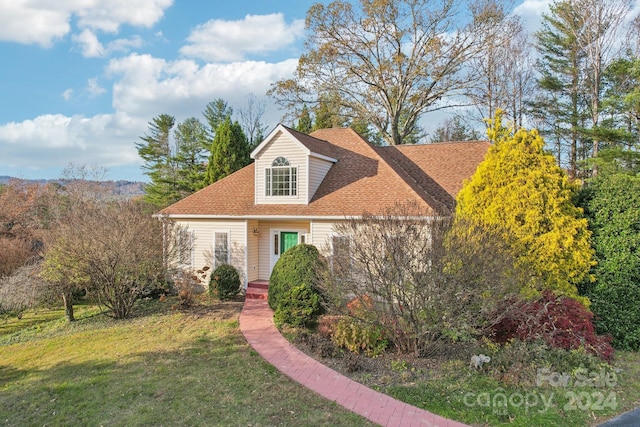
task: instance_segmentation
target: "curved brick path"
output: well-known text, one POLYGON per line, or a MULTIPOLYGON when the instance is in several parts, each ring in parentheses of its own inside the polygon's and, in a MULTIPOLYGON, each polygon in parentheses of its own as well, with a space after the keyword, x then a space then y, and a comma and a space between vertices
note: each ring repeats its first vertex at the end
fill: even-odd
POLYGON ((273 322, 273 313, 264 299, 251 299, 247 298, 240 316, 240 328, 247 341, 260 355, 284 374, 308 388, 375 423, 386 426, 466 426, 461 423, 447 419, 424 410, 399 401, 362 385, 323 365, 292 346, 276 329, 273 322))

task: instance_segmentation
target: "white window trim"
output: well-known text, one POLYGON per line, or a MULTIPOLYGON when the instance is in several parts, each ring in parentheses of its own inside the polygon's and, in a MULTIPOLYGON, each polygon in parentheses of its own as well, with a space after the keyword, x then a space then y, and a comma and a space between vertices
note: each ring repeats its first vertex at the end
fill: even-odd
POLYGON ((194 266, 195 250, 194 246, 195 242, 195 232, 189 230, 185 228, 183 229, 179 229, 178 233, 182 234, 183 232, 188 238, 189 252, 188 256, 189 260, 187 262, 183 262, 183 249, 180 245, 184 242, 182 241, 183 237, 182 236, 178 237, 177 246, 178 244, 177 251, 178 249, 177 263, 179 267, 184 268, 186 267, 191 268, 194 266))
POLYGON ((273 161, 270 166, 264 169, 264 179, 265 185, 264 189, 265 193, 265 197, 275 198, 279 197, 286 198, 297 198, 299 193, 299 169, 297 166, 293 166, 286 158, 288 165, 280 166, 273 166, 273 161), (273 195, 273 170, 281 170, 283 169, 289 169, 289 180, 288 195, 273 195), (295 175, 295 180, 293 179, 295 175))
POLYGON ((227 229, 217 229, 213 230, 212 241, 212 251, 213 249, 212 255, 213 259, 212 260, 212 269, 214 270, 220 265, 216 265, 217 260, 216 253, 216 234, 226 234, 227 240, 227 254, 225 263, 230 265, 231 261, 231 230, 227 229))

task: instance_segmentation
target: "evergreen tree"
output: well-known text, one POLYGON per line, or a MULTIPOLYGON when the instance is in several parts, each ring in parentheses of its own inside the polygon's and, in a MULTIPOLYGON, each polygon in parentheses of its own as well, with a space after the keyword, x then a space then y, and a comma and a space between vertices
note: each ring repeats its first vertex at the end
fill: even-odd
POLYGON ((237 121, 232 123, 228 116, 217 128, 213 142, 205 176, 204 185, 208 185, 217 181, 246 166, 251 163, 250 154, 250 145, 240 125, 237 121))
POLYGON ((600 137, 604 143, 596 162, 603 173, 628 172, 634 174, 640 173, 640 57, 629 56, 615 61, 607 68, 604 81, 605 92, 602 104, 604 117, 600 131, 600 137))
POLYGON ((434 132, 430 139, 432 143, 435 142, 462 141, 471 141, 480 139, 481 137, 480 133, 466 124, 460 116, 454 116, 453 118, 445 120, 434 132))
POLYGON ((233 115, 233 108, 229 106, 227 102, 221 98, 215 100, 208 103, 203 111, 203 115, 206 121, 209 144, 213 143, 216 131, 220 124, 233 115))
POLYGON ((176 166, 174 160, 174 150, 171 143, 171 132, 175 122, 175 118, 167 114, 162 114, 152 119, 149 123, 149 133, 140 138, 143 142, 136 142, 139 156, 144 160, 143 169, 145 174, 150 178, 151 182, 145 186, 145 200, 159 207, 164 207, 180 199, 180 193, 178 188, 176 166))
POLYGON ((298 122, 296 126, 296 130, 303 133, 308 134, 312 132, 313 124, 309 110, 306 104, 303 104, 302 110, 298 119, 298 122))
POLYGON ((475 222, 482 226, 499 229, 521 264, 529 267, 537 278, 541 279, 545 286, 558 294, 573 297, 588 305, 588 300, 578 295, 577 285, 585 279, 593 263, 593 251, 590 245, 590 233, 587 228, 587 220, 583 218, 581 209, 572 204, 577 187, 555 163, 553 156, 544 151, 544 141, 536 130, 529 131, 522 129, 515 132, 502 126, 501 112, 498 112, 489 129, 489 138, 495 142, 471 179, 458 194, 456 214, 459 219, 475 222))
POLYGON ((337 127, 342 127, 346 121, 341 114, 338 101, 339 97, 335 95, 324 95, 320 97, 317 104, 314 109, 315 122, 313 126, 312 131, 337 127))
POLYGON ((533 116, 546 125, 542 129, 542 133, 554 142, 553 148, 558 164, 567 167, 570 176, 574 177, 585 174, 579 172, 579 152, 582 144, 586 146, 588 142, 584 134, 584 128, 587 117, 587 111, 584 93, 584 69, 586 57, 577 40, 577 35, 581 32, 579 15, 581 12, 577 10, 567 1, 551 3, 549 14, 543 14, 542 29, 535 36, 539 58, 536 67, 541 76, 538 80, 538 86, 541 90, 533 104, 533 116))
POLYGON ((206 162, 210 145, 208 144, 205 126, 197 118, 191 117, 178 125, 175 132, 175 139, 177 150, 175 158, 178 180, 177 184, 182 197, 186 196, 202 188, 206 170, 206 162))

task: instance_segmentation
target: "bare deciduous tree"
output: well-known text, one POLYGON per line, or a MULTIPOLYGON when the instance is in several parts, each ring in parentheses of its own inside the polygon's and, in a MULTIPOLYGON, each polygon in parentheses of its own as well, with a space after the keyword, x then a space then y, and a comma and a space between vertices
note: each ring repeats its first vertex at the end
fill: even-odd
POLYGON ((478 10, 476 14, 483 17, 485 21, 495 23, 486 34, 484 54, 473 57, 470 61, 470 67, 474 69, 478 76, 476 83, 467 93, 474 108, 469 116, 475 120, 481 122, 488 118, 493 117, 498 109, 504 110, 511 121, 519 128, 523 125, 525 113, 525 103, 532 94, 535 81, 533 77, 533 62, 531 58, 532 48, 529 43, 527 33, 518 16, 514 15, 509 15, 501 3, 495 0, 484 0, 477 4, 478 10))
MULTIPOLYGON (((615 59, 625 46, 620 40, 623 33, 623 25, 628 14, 631 10, 632 0, 573 0, 573 5, 581 17, 580 32, 574 35, 578 45, 585 54, 586 91, 593 130, 593 141, 592 158, 598 157, 600 138, 598 134, 598 128, 600 121, 604 74, 606 67, 615 59)), ((593 174, 597 175, 597 166, 594 165, 593 174)))
POLYGON ((493 24, 479 16, 463 15, 476 8, 468 8, 466 2, 440 1, 360 0, 359 6, 347 1, 334 1, 328 5, 316 4, 311 7, 306 17, 307 41, 307 52, 300 57, 294 78, 277 82, 270 91, 279 103, 289 108, 316 105, 323 95, 338 96, 342 115, 350 121, 363 121, 373 126, 390 145, 402 144, 406 138, 414 133, 419 118, 427 112, 449 107, 454 96, 469 88, 475 78, 466 66, 470 58, 482 53, 485 36, 493 24))
POLYGON ((50 284, 42 280, 39 274, 40 266, 39 261, 18 267, 11 276, 0 278, 0 317, 5 316, 15 316, 20 319, 23 313, 26 309, 34 307, 41 303, 52 299, 52 294, 50 284))
POLYGON ((164 281, 162 229, 161 222, 151 217, 151 213, 142 204, 130 201, 105 203, 87 207, 81 217, 76 217, 72 224, 65 224, 46 255, 45 264, 45 277, 55 283, 68 285, 65 289, 73 288, 73 286, 86 285, 99 304, 105 307, 113 318, 122 319, 129 316, 136 301, 146 289, 162 285, 164 281))
POLYGON ((265 106, 264 102, 259 102, 254 94, 250 93, 247 97, 247 103, 246 108, 240 109, 239 114, 242 127, 248 139, 249 143, 252 148, 256 147, 262 140, 266 136, 267 126, 261 122, 265 111, 265 106))

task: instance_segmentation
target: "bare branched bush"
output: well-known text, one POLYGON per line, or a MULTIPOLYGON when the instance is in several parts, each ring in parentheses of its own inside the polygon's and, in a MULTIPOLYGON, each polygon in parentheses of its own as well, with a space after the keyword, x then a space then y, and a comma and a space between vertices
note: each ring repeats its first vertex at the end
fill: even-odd
POLYGON ((40 267, 38 263, 34 263, 17 268, 12 275, 0 279, 0 317, 6 317, 15 316, 20 319, 24 311, 37 306, 52 299, 51 290, 50 285, 40 278, 39 273, 40 267))
POLYGON ((482 335, 501 319, 501 315, 496 309, 501 302, 517 295, 527 277, 514 266, 513 258, 505 249, 500 239, 491 232, 467 227, 461 223, 454 225, 452 219, 431 217, 422 212, 415 203, 398 204, 381 215, 364 214, 361 218, 348 219, 334 227, 339 240, 334 239, 333 255, 330 260, 331 271, 322 286, 333 306, 328 309, 353 316, 346 308, 346 303, 355 298, 371 298, 374 302, 370 310, 362 311, 358 320, 381 326, 385 335, 400 351, 426 356, 443 342, 464 340, 482 335), (340 251, 334 244, 340 240, 340 251))
POLYGON ((206 285, 206 278, 209 267, 204 267, 194 273, 195 272, 181 269, 176 270, 172 274, 173 283, 176 288, 177 294, 181 305, 185 307, 191 306, 194 303, 196 295, 203 293, 206 285))
POLYGON ((46 276, 66 290, 85 283, 90 292, 100 305, 104 306, 112 317, 122 319, 129 316, 137 299, 152 288, 164 286, 165 281, 163 259, 162 226, 161 222, 152 217, 143 204, 129 201, 85 205, 83 215, 74 217, 74 221, 62 224, 57 237, 47 252, 45 262, 46 276), (71 285, 65 288, 65 284, 71 285))
POLYGON ((20 267, 24 265, 26 262, 33 254, 31 249, 32 245, 28 240, 21 238, 0 236, 0 277, 10 276, 14 272, 20 267))

